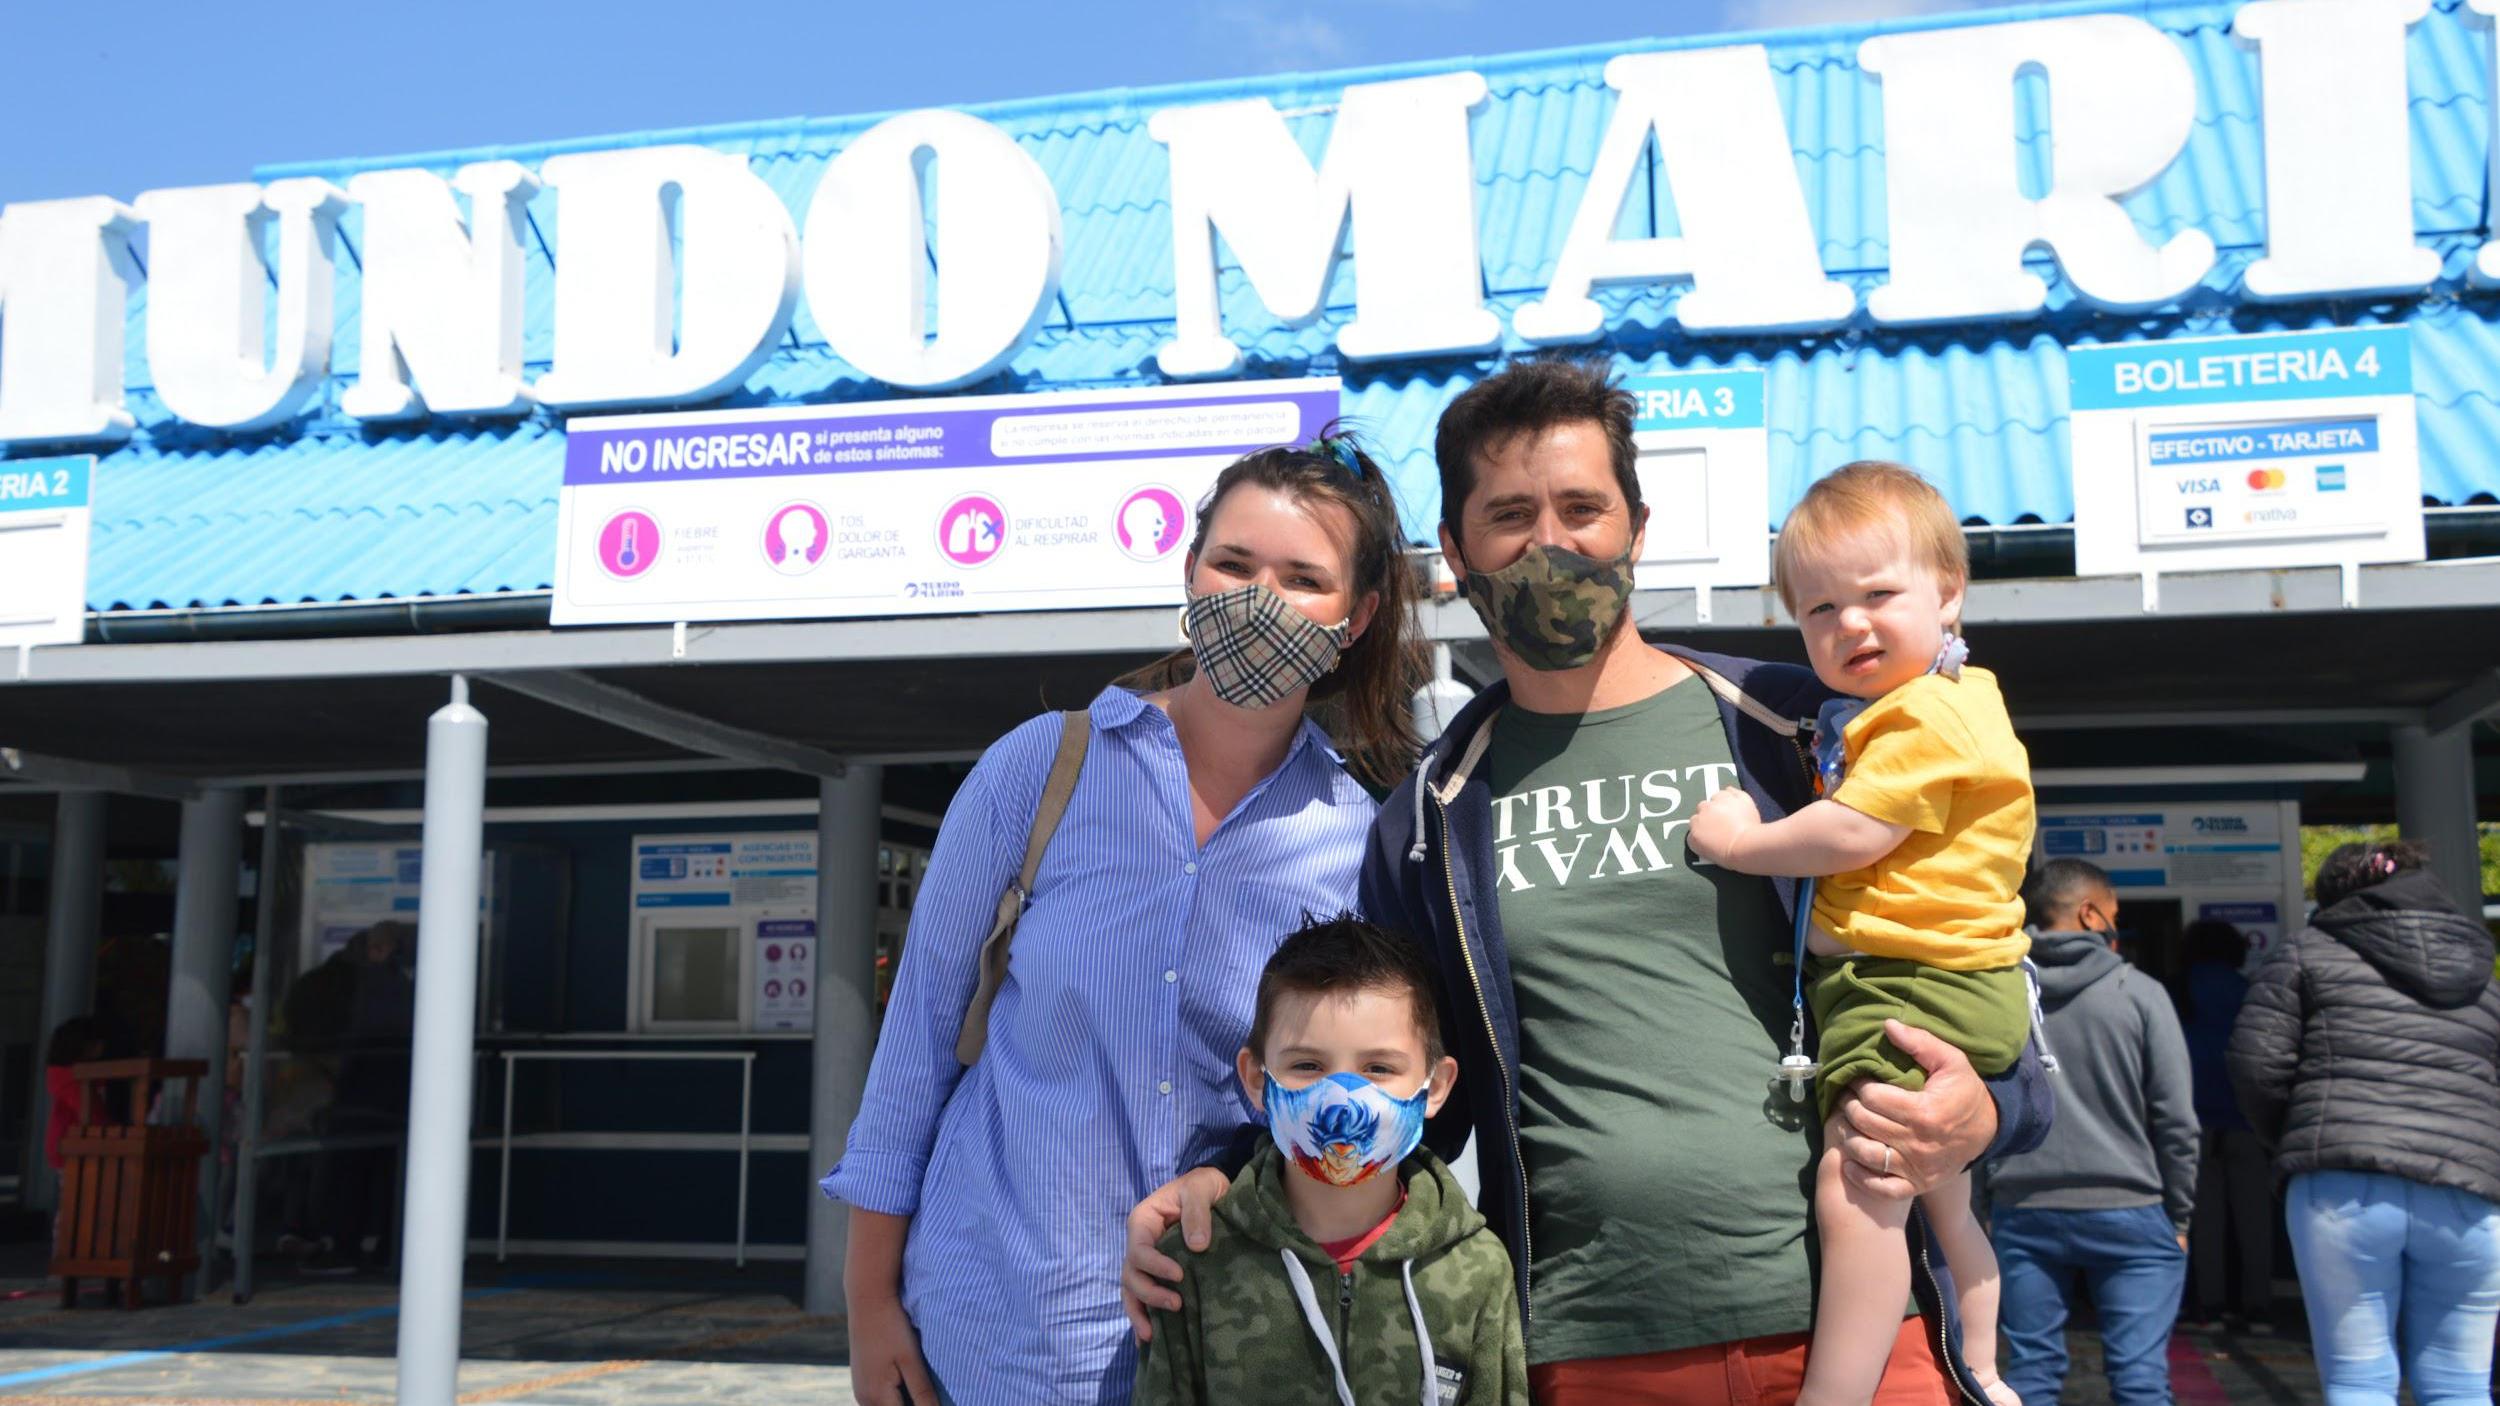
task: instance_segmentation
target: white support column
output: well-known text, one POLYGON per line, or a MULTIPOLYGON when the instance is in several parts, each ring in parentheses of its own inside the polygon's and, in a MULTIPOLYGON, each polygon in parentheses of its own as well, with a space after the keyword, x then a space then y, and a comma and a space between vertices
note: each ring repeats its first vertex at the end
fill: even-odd
MULTIPOLYGON (((848 1128, 858 1111, 876 1035, 876 924, 882 766, 852 762, 842 776, 822 778, 818 847, 818 931, 809 1166, 819 1177, 838 1161, 848 1128)), ((811 1187, 803 1306, 809 1314, 829 1314, 843 1311, 842 1275, 847 1246, 847 1210, 811 1187)))
MULTIPOLYGON (((182 804, 177 881, 164 1047, 166 1059, 204 1061, 209 1072, 197 1084, 196 1115, 211 1149, 221 1146, 223 1105, 222 1088, 235 938, 244 792, 218 788, 182 804)), ((214 1152, 200 1174, 198 1222, 200 1265, 196 1282, 203 1293, 213 1279, 213 1254, 220 1217, 214 1152)))
POLYGON ((2397 816, 2403 835, 2424 842, 2431 851, 2432 868, 2452 897, 2471 911, 2479 911, 2482 897, 2477 833, 2474 765, 2470 724, 2435 732, 2425 727, 2407 724, 2392 728, 2397 816))
POLYGON ((43 1139, 50 1112, 43 1065, 46 1042, 63 1022, 92 1013, 94 993, 94 967, 99 935, 106 793, 95 791, 64 791, 58 796, 51 845, 46 944, 40 1021, 36 1033, 28 1153, 20 1185, 27 1187, 26 1205, 48 1211, 58 1202, 55 1181, 43 1159, 43 1139))
POLYGON ((417 969, 397 1347, 398 1406, 454 1406, 459 1360, 470 1160, 479 895, 488 730, 487 719, 469 704, 466 679, 453 676, 450 701, 428 720, 417 969))

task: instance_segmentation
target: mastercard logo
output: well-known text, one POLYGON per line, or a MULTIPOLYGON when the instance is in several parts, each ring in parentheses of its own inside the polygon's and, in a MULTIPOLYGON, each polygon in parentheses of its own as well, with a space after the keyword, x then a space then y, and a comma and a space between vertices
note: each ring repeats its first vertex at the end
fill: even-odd
POLYGON ((2249 471, 2246 481, 2249 488, 2258 491, 2280 490, 2287 485, 2287 476, 2283 470, 2275 468, 2263 468, 2249 471))

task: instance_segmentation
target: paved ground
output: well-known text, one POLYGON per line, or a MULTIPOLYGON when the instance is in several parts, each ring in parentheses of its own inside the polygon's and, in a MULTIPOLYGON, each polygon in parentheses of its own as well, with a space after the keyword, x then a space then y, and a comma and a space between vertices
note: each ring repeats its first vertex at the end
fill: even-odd
MULTIPOLYGON (((644 1266, 586 1271, 577 1263, 520 1265, 500 1274, 473 1262, 472 1293, 464 1319, 461 1402, 537 1406, 640 1406, 757 1401, 852 1406, 840 1320, 808 1317, 795 1306, 795 1278, 785 1266, 761 1266, 739 1275, 718 1267, 644 1266)), ((384 1406, 393 1400, 396 1321, 393 1285, 385 1280, 276 1280, 246 1307, 220 1294, 203 1303, 128 1312, 100 1304, 61 1311, 54 1286, 0 1255, 0 1406, 133 1406, 179 1402, 192 1406, 384 1406)), ((2172 1345, 2173 1380, 2180 1406, 2315 1406, 2319 1398, 2305 1343, 2301 1339, 2184 1332, 2172 1345)), ((2066 1406, 2103 1406, 2107 1401, 2093 1335, 2078 1332, 2066 1406)))

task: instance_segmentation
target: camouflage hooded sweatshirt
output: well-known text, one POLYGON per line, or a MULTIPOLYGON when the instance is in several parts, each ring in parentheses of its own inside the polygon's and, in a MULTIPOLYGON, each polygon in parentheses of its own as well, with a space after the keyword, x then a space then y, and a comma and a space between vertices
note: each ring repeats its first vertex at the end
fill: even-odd
POLYGON ((1211 1243, 1204 1253, 1187 1251, 1176 1227, 1160 1247, 1185 1266, 1182 1309, 1154 1314, 1154 1332, 1141 1363, 1135 1400, 1138 1406, 1331 1402, 1352 1406, 1527 1406, 1527 1362, 1509 1256, 1439 1157, 1421 1150, 1399 1165, 1407 1199, 1390 1226, 1341 1277, 1329 1255, 1297 1227, 1284 1198, 1283 1178, 1291 1174, 1273 1143, 1264 1142, 1215 1209, 1211 1243))

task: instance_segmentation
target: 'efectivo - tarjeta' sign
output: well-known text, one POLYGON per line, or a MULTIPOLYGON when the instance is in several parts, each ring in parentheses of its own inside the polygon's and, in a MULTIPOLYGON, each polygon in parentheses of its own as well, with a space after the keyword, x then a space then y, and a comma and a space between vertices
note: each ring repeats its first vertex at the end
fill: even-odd
POLYGON ((2336 565, 2420 559, 2423 554, 2419 471, 2408 329, 2400 326, 2076 348, 2070 355, 2078 568, 2085 575, 2256 565, 2336 565))

